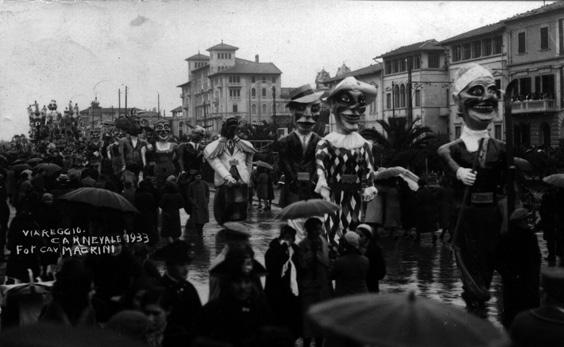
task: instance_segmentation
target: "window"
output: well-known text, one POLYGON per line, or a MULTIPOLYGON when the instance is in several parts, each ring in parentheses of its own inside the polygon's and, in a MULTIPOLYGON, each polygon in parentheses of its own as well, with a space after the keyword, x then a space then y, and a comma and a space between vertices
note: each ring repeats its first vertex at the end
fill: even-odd
POLYGON ((266 76, 263 75, 262 78, 262 82, 265 83, 266 83, 266 76))
POLYGON ((418 88, 415 92, 415 106, 421 106, 421 92, 418 88))
POLYGON ((477 58, 481 56, 482 55, 481 48, 481 41, 474 41, 472 44, 472 56, 473 58, 477 58))
POLYGON ((238 111, 238 106, 237 104, 233 104, 232 107, 232 111, 233 113, 237 113, 238 111))
POLYGON ((229 83, 240 83, 240 76, 229 76, 229 83))
POLYGON ((391 109, 391 93, 387 93, 386 96, 386 107, 387 109, 391 109))
POLYGON ((257 110, 256 104, 252 104, 251 108, 251 112, 252 114, 256 114, 257 110))
POLYGON ((461 134, 461 126, 455 126, 455 138, 459 138, 461 134))
POLYGON ((497 139, 502 140, 502 128, 501 124, 495 124, 494 127, 494 138, 497 139))
POLYGON ((500 54, 502 50, 502 37, 500 36, 498 36, 494 38, 493 43, 493 54, 500 54))
POLYGON ((393 104, 395 108, 399 107, 399 86, 397 85, 395 85, 393 92, 393 104))
POLYGON ((257 89, 253 88, 251 90, 251 95, 254 99, 256 96, 256 90, 257 89))
POLYGON ((498 98, 501 98, 501 80, 499 79, 495 79, 495 83, 496 93, 498 98))
POLYGON ((391 72, 391 61, 386 61, 385 64, 385 72, 386 74, 390 74, 391 72))
POLYGON ((525 97, 529 94, 531 93, 531 78, 529 77, 525 78, 523 78, 519 79, 519 92, 520 96, 525 97))
POLYGON ((268 96, 266 94, 266 88, 262 88, 262 96, 264 97, 268 96))
POLYGON ((459 45, 452 47, 452 60, 455 62, 461 60, 461 46, 459 45))
POLYGON ((272 83, 276 83, 276 77, 274 76, 272 76, 272 83))
POLYGON ((488 56, 492 54, 492 41, 489 37, 488 39, 484 39, 482 42, 483 50, 483 54, 484 56, 488 56))
POLYGON ((413 57, 413 69, 419 69, 421 66, 421 56, 419 55, 417 55, 413 57))
POLYGON ((402 72, 407 70, 406 65, 406 60, 407 59, 403 58, 401 59, 400 60, 400 71, 402 71, 402 72))
POLYGON ((545 98, 550 99, 554 99, 555 91, 555 84, 554 75, 543 75, 542 78, 542 93, 543 93, 542 97, 545 98))
POLYGON ((398 60, 393 60, 392 67, 392 72, 394 73, 398 72, 398 60))
POLYGON ((541 50, 546 50, 550 47, 549 46, 548 27, 544 27, 540 29, 540 46, 541 50))
POLYGON ((405 101, 406 97, 405 92, 405 86, 402 84, 400 88, 400 107, 405 107, 405 101))
POLYGON ((468 43, 463 45, 463 59, 470 59, 471 57, 471 45, 468 43))
POLYGON ((229 91, 229 95, 231 99, 239 99, 240 97, 240 89, 238 88, 230 88, 229 91))
POLYGON ((559 19, 558 24, 559 30, 558 28, 559 38, 559 54, 562 55, 564 54, 564 19, 559 19))
POLYGON ((428 63, 428 67, 431 68, 439 68, 440 66, 440 56, 437 54, 429 54, 428 59, 429 59, 428 63))
POLYGON ((266 114, 267 106, 266 104, 262 104, 262 113, 265 114, 266 114))
POLYGON ((518 34, 518 53, 525 53, 526 51, 526 39, 525 32, 522 32, 518 34))
POLYGON ((251 83, 255 83, 256 81, 255 76, 252 76, 251 79, 251 83))

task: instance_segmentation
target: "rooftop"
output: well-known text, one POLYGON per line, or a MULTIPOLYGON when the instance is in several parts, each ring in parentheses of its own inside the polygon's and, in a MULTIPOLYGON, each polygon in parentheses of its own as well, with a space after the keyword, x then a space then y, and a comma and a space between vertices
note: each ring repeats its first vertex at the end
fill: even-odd
POLYGON ((272 63, 259 63, 247 61, 243 62, 237 62, 234 66, 224 70, 216 72, 215 74, 211 74, 210 76, 214 75, 225 74, 281 74, 282 72, 272 63))
POLYGON ((233 51, 238 50, 238 47, 233 46, 223 43, 223 40, 221 43, 211 47, 207 49, 207 51, 218 50, 228 50, 233 51))
POLYGON ((187 61, 202 60, 206 60, 206 61, 210 59, 209 57, 198 52, 198 54, 196 54, 190 57, 185 59, 187 61))
POLYGON ((564 9, 564 2, 558 1, 554 2, 554 3, 543 6, 539 8, 535 9, 519 14, 513 16, 504 20, 504 22, 511 22, 516 20, 520 20, 525 18, 534 16, 546 13, 553 11, 564 9))
POLYGON ((183 111, 182 110, 182 106, 179 106, 175 108, 170 111, 171 113, 175 113, 183 111))
POLYGON ((375 58, 382 58, 399 55, 419 51, 426 50, 434 50, 441 51, 445 49, 441 46, 440 46, 439 42, 434 39, 423 41, 401 47, 394 50, 388 52, 375 58))
POLYGON ((189 82, 186 82, 182 84, 177 86, 177 87, 181 87, 189 85, 191 82, 192 81, 187 81, 189 82))
POLYGON ((334 77, 326 80, 323 82, 331 82, 343 80, 345 78, 351 76, 360 76, 375 73, 382 70, 382 64, 378 63, 377 63, 355 70, 351 71, 343 75, 334 77))
POLYGON ((440 42, 443 45, 463 40, 470 38, 488 34, 503 30, 506 24, 502 21, 496 23, 483 26, 449 38, 440 42))

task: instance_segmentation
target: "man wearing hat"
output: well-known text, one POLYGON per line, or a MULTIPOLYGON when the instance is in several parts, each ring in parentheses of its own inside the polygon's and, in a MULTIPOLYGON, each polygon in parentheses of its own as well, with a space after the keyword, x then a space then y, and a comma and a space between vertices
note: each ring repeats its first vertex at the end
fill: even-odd
POLYGON ((353 223, 359 223, 361 219, 361 206, 363 201, 371 201, 375 196, 377 191, 373 184, 371 177, 374 167, 371 144, 358 133, 360 118, 364 114, 366 107, 376 95, 377 91, 374 86, 357 80, 353 77, 347 77, 333 88, 326 99, 336 120, 336 130, 330 133, 318 142, 316 150, 317 180, 315 191, 325 199, 333 202, 342 207, 337 212, 330 215, 326 226, 332 243, 353 223))
POLYGON ((512 324, 510 330, 513 346, 518 347, 545 347, 560 346, 564 345, 564 269, 560 268, 549 267, 543 269, 541 276, 542 293, 541 306, 537 308, 523 312, 517 315, 512 324))
POLYGON ((459 231, 453 231, 457 238, 453 241, 457 248, 457 262, 463 273, 462 279, 464 286, 463 298, 466 302, 469 309, 481 311, 485 302, 489 299, 489 290, 495 266, 495 252, 499 239, 502 220, 498 205, 504 190, 504 174, 506 170, 506 156, 505 143, 489 137, 488 128, 498 112, 498 93, 493 76, 490 71, 480 65, 472 63, 459 68, 453 86, 453 97, 458 106, 458 114, 463 118, 464 124, 460 138, 439 148, 438 153, 456 178, 454 193, 461 206, 459 231), (462 201, 462 196, 467 196, 467 201, 462 201), (468 194, 463 193, 468 189, 468 194))
POLYGON ((181 173, 186 173, 190 174, 190 170, 195 170, 200 171, 202 166, 203 160, 203 148, 201 143, 205 135, 205 129, 200 126, 196 126, 191 132, 190 138, 188 142, 183 143, 178 146, 178 162, 180 167, 181 173))
POLYGON ((235 117, 231 117, 225 120, 221 130, 221 137, 207 145, 204 150, 204 156, 212 168, 215 172, 214 182, 217 189, 214 201, 214 212, 216 220, 219 224, 232 220, 245 220, 247 211, 248 186, 249 182, 253 156, 256 151, 251 143, 238 137, 236 132, 239 128, 239 120, 235 117))
POLYGON ((315 151, 317 144, 321 137, 312 131, 321 108, 321 103, 320 99, 322 92, 314 92, 309 85, 305 85, 290 92, 292 99, 287 106, 292 113, 296 128, 292 133, 284 137, 279 141, 280 149, 280 166, 285 178, 284 190, 285 197, 284 206, 300 200, 314 198, 317 194, 314 193, 315 186, 316 167, 315 162, 315 151))

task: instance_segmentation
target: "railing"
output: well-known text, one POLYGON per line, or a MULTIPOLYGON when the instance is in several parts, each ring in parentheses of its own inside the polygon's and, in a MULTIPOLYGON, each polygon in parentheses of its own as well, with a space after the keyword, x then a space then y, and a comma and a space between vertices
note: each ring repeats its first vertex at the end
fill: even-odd
POLYGON ((540 100, 528 100, 518 101, 512 102, 511 107, 514 114, 524 113, 543 112, 547 112, 556 111, 556 103, 554 99, 544 99, 540 100))

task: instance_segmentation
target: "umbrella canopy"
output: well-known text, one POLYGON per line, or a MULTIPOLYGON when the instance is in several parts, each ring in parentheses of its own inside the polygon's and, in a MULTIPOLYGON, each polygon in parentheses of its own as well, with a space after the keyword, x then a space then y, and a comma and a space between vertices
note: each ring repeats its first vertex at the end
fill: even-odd
POLYGON ((24 170, 31 169, 31 167, 29 164, 25 163, 18 163, 20 164, 15 164, 10 166, 10 169, 14 171, 16 174, 16 175, 20 173, 24 170))
POLYGON ((258 160, 260 161, 257 161, 253 162, 253 165, 257 165, 256 166, 265 168, 271 170, 273 169, 273 166, 270 164, 266 162, 262 161, 258 160))
POLYGON ((518 157, 514 157, 514 163, 516 167, 520 170, 525 172, 529 172, 533 171, 533 170, 532 166, 528 160, 518 157))
POLYGON ((276 218, 281 219, 289 219, 306 218, 318 216, 323 216, 326 214, 332 213, 338 210, 339 206, 331 202, 321 199, 313 199, 309 200, 304 200, 293 203, 285 207, 276 218))
POLYGON ((122 336, 107 329, 68 326, 60 324, 39 323, 6 330, 0 337, 0 345, 4 347, 35 347, 39 346, 44 347, 105 347, 109 346, 132 347, 139 347, 146 346, 146 343, 122 336))
POLYGON ((32 158, 26 161, 29 164, 33 166, 38 164, 44 161, 43 160, 43 159, 39 157, 36 157, 32 158))
POLYGON ((548 184, 553 185, 560 188, 564 188, 564 174, 553 174, 543 178, 543 181, 548 184))
POLYGON ((62 167, 59 166, 59 165, 52 163, 40 163, 35 166, 34 169, 39 171, 46 170, 46 171, 48 175, 52 175, 62 171, 62 167))
POLYGON ((399 177, 403 179, 408 185, 411 190, 417 191, 419 187, 418 183, 419 177, 409 170, 404 168, 400 166, 385 168, 381 168, 377 170, 373 176, 374 180, 383 180, 395 177, 399 177))
POLYGON ((76 202, 88 204, 92 206, 107 208, 124 212, 131 212, 140 213, 126 198, 119 194, 103 188, 86 187, 82 187, 69 192, 60 197, 59 199, 71 202, 76 202))
POLYGON ((334 335, 350 339, 363 345, 383 347, 455 346, 459 347, 502 346, 509 341, 504 332, 492 325, 489 321, 481 319, 468 313, 463 310, 435 300, 418 297, 412 292, 408 294, 387 294, 381 295, 367 294, 345 297, 324 302, 313 306, 308 313, 308 318, 312 320, 315 326, 325 334, 334 335))

